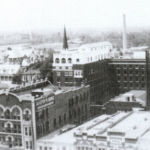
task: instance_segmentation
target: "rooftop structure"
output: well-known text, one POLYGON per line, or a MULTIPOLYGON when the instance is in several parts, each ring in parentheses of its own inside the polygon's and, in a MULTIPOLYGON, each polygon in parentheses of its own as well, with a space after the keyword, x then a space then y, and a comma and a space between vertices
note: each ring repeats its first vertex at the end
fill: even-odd
POLYGON ((86 148, 93 149, 97 148, 106 150, 107 148, 112 149, 117 148, 122 149, 126 149, 130 148, 138 150, 148 150, 150 143, 149 145, 150 140, 149 136, 150 132, 150 112, 143 111, 139 111, 138 109, 133 110, 135 111, 129 112, 117 112, 116 114, 110 115, 103 115, 89 121, 64 133, 60 134, 59 132, 54 136, 50 136, 50 135, 44 138, 39 139, 36 143, 37 143, 37 150, 39 150, 45 148, 45 147, 50 148, 54 150, 62 149, 63 148, 68 150, 72 150, 86 148), (146 140, 143 146, 144 139, 146 139, 146 140), (70 140, 65 140, 68 139, 70 140))

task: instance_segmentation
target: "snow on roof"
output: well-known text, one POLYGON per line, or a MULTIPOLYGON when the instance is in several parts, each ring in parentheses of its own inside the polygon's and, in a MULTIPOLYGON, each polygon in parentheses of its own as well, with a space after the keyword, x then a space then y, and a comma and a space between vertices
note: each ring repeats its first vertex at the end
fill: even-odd
POLYGON ((1 64, 0 67, 0 74, 5 75, 6 74, 10 74, 11 75, 15 74, 19 71, 20 67, 20 65, 4 64, 1 64))
POLYGON ((112 132, 117 130, 117 131, 121 132, 125 132, 126 139, 127 138, 137 138, 142 136, 144 132, 145 133, 150 127, 150 112, 140 112, 138 113, 134 113, 127 117, 127 118, 120 122, 110 129, 111 132, 112 130, 112 132))

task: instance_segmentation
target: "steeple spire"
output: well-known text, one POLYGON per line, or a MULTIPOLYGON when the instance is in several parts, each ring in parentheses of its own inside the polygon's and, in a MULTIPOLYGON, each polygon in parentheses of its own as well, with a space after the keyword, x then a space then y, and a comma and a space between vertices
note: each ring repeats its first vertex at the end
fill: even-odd
POLYGON ((67 39, 65 25, 64 27, 64 31, 63 44, 63 49, 68 49, 68 46, 67 39))

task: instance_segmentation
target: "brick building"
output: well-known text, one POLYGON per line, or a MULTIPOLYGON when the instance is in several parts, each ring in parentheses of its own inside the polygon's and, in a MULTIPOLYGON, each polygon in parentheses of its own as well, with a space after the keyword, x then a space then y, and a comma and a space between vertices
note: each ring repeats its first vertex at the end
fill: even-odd
POLYGON ((72 124, 77 125, 84 122, 90 118, 90 97, 89 86, 75 87, 58 89, 58 87, 54 87, 44 86, 42 85, 48 85, 43 81, 45 83, 35 83, 29 86, 21 86, 20 88, 12 89, 10 90, 15 93, 7 92, 2 92, 0 95, 1 104, 0 105, 0 141, 1 145, 0 149, 4 150, 15 149, 21 150, 32 149, 36 150, 36 146, 35 143, 37 139, 54 131, 66 125, 72 124), (43 88, 35 88, 31 93, 31 87, 39 87, 39 84, 43 88))

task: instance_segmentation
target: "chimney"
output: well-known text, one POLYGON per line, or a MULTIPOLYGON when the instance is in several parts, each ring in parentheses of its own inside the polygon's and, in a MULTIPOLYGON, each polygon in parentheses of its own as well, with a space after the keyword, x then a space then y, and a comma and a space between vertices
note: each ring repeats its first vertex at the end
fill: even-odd
POLYGON ((127 42, 126 29, 126 22, 125 13, 123 16, 123 51, 125 52, 127 49, 127 42))

